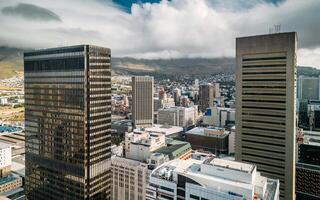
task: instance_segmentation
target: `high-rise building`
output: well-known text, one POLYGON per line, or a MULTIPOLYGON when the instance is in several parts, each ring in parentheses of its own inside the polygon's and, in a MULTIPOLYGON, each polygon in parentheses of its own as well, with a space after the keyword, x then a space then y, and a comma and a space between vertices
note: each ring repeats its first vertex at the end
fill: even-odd
POLYGON ((291 32, 239 38, 236 39, 236 57, 237 61, 236 74, 236 160, 255 164, 263 176, 280 180, 280 199, 294 199, 295 193, 295 140, 296 124, 295 97, 296 51, 297 40, 295 32, 291 32))
POLYGON ((300 100, 320 100, 320 77, 315 77, 299 76, 297 80, 297 98, 300 100))
POLYGON ((154 117, 154 111, 153 88, 154 82, 153 77, 147 76, 134 76, 136 77, 132 77, 132 113, 133 125, 136 127, 149 127, 153 125, 154 117))
POLYGON ((201 159, 194 159, 182 160, 178 159, 167 162, 152 171, 150 178, 150 185, 147 190, 147 200, 167 199, 173 200, 177 199, 196 200, 220 200, 224 199, 241 200, 246 199, 248 200, 259 199, 278 200, 279 196, 279 180, 271 179, 260 175, 255 165, 210 157, 206 158, 204 157, 201 159))
POLYGON ((300 144, 298 148, 298 161, 296 165, 296 194, 297 199, 302 200, 320 200, 320 153, 319 155, 320 148, 319 143, 315 145, 307 144, 300 144))
POLYGON ((199 109, 201 112, 205 112, 207 108, 212 107, 214 106, 214 102, 215 98, 220 97, 220 94, 219 83, 215 83, 211 84, 210 83, 208 84, 200 85, 199 90, 199 109))
POLYGON ((173 97, 176 105, 180 105, 181 90, 179 88, 175 88, 173 91, 173 97))
POLYGON ((46 49, 24 53, 25 100, 26 168, 25 187, 27 199, 58 199, 77 199, 110 199, 110 160, 111 108, 111 86, 110 49, 89 45, 74 46, 46 49))

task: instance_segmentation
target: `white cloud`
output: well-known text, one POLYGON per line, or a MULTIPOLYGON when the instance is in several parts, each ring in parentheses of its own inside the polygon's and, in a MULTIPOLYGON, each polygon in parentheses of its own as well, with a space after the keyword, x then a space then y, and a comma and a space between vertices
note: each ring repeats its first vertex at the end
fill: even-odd
MULTIPOLYGON (((299 0, 289 0, 277 6, 264 3, 260 0, 251 0, 249 8, 235 12, 234 9, 240 4, 235 4, 232 11, 228 9, 221 9, 223 0, 218 4, 213 4, 208 0, 181 0, 163 1, 159 4, 153 4, 133 5, 131 14, 123 12, 110 3, 80 0, 69 1, 59 0, 54 1, 46 0, 26 0, 22 2, 44 7, 60 16, 62 22, 37 22, 0 15, 0 45, 5 45, 18 47, 41 48, 62 45, 82 44, 87 43, 110 47, 114 56, 132 56, 142 58, 166 58, 189 57, 229 57, 235 55, 235 37, 259 34, 265 34, 269 32, 269 28, 276 24, 282 24, 282 31, 297 31, 299 38, 299 51, 298 63, 302 65, 309 65, 320 66, 318 58, 320 45, 320 29, 318 25, 320 4, 318 0, 303 1, 299 0)), ((23 0, 2 0, 0 8, 10 5, 15 5, 23 0)))

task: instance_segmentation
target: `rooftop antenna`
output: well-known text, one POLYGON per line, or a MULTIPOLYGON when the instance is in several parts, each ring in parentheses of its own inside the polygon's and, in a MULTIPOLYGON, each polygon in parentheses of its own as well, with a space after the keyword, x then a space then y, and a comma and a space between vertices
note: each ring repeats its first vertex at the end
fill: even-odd
POLYGON ((269 27, 269 34, 272 34, 273 32, 273 28, 269 27))
POLYGON ((280 33, 281 31, 281 24, 276 24, 274 25, 275 33, 280 33))

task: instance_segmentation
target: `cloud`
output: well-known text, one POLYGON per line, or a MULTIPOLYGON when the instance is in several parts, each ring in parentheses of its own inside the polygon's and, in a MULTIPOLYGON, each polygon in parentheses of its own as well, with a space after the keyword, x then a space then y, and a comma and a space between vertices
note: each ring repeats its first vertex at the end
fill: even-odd
POLYGON ((12 16, 17 16, 30 20, 53 21, 61 21, 60 17, 53 12, 45 8, 44 8, 30 4, 20 3, 18 5, 14 6, 9 6, 5 7, 2 9, 2 13, 5 15, 12 16))
MULTIPOLYGON (((299 0, 276 1, 270 0, 248 0, 244 6, 233 1, 217 0, 213 1, 207 0, 174 0, 170 1, 164 0, 159 3, 153 3, 133 4, 130 13, 124 11, 110 1, 92 1, 78 0, 70 1, 58 0, 54 1, 46 0, 24 0, 24 2, 48 9, 64 20, 62 22, 54 21, 47 23, 39 21, 28 21, 2 14, 0 24, 2 30, 0 34, 0 44, 15 47, 40 48, 87 43, 110 47, 114 56, 131 56, 139 58, 171 58, 194 57, 235 57, 235 38, 248 35, 267 34, 275 24, 281 24, 281 31, 297 31, 299 40, 298 64, 305 65, 309 63, 320 67, 318 60, 315 56, 320 57, 316 49, 320 49, 320 28, 318 24, 320 4, 318 0, 303 1, 299 0), (300 55, 308 55, 301 59, 300 55)), ((20 3, 16 0, 2 0, 0 8, 11 6, 20 3)))

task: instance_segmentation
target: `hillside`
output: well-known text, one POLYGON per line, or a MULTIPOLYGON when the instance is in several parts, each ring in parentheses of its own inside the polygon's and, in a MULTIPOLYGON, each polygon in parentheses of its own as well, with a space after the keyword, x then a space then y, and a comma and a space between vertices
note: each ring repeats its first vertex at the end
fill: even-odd
POLYGON ((23 75, 23 67, 22 54, 23 50, 21 49, 4 47, 0 47, 0 79, 6 78, 14 76, 19 76, 23 75))
MULTIPOLYGON (((205 75, 224 72, 225 73, 234 73, 235 69, 235 58, 191 58, 169 59, 138 59, 127 57, 112 57, 112 68, 113 72, 118 73, 132 74, 137 75, 141 74, 158 75, 182 75, 186 74, 193 75, 205 75)), ((23 49, 4 47, 0 47, 0 79, 6 78, 18 75, 23 75, 23 63, 22 59, 23 52, 28 50, 23 49)), ((320 76, 320 70, 310 67, 298 67, 298 74, 305 75, 320 76)))

